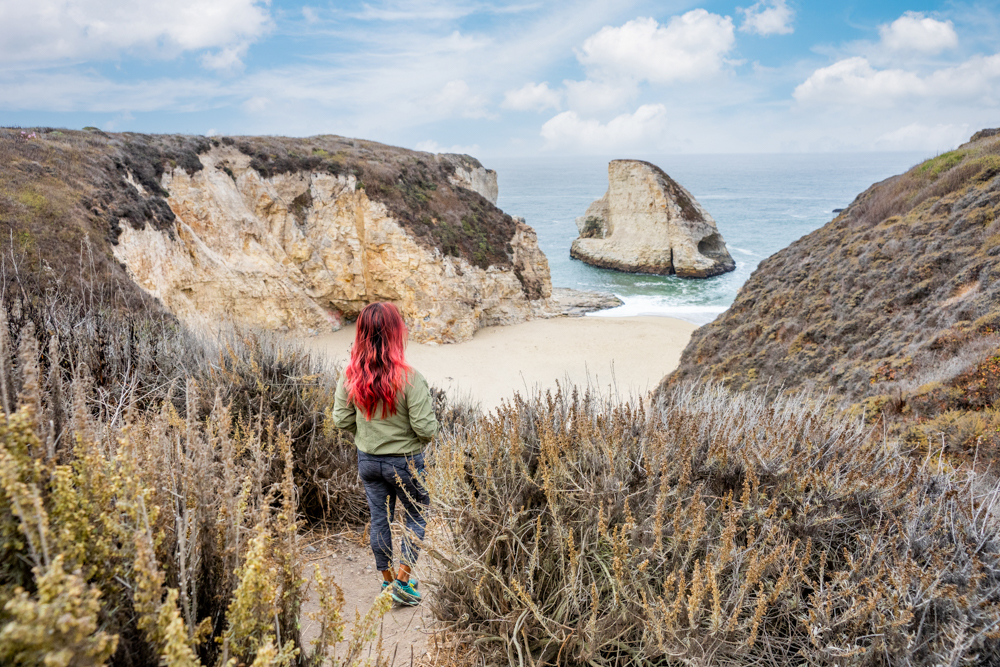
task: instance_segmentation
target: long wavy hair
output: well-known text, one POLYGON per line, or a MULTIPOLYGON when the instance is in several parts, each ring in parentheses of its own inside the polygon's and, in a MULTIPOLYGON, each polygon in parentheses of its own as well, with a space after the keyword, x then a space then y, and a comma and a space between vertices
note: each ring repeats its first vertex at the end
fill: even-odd
POLYGON ((355 340, 351 351, 350 360, 345 372, 348 397, 370 422, 380 402, 382 407, 381 418, 396 414, 396 397, 407 378, 410 369, 405 360, 405 347, 407 339, 407 329, 401 314, 393 303, 375 302, 364 307, 357 319, 355 340))

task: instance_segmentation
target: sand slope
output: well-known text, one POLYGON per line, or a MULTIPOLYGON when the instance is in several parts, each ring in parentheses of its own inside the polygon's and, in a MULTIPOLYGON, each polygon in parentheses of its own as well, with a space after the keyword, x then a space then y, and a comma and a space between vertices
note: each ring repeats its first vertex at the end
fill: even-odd
MULTIPOLYGON (((451 397, 465 395, 481 402, 483 408, 490 410, 517 391, 554 388, 557 380, 567 379, 583 387, 589 381, 606 392, 613 384, 621 395, 643 395, 655 388, 664 375, 677 367, 681 353, 697 326, 684 321, 662 317, 635 317, 613 318, 582 317, 536 320, 512 326, 481 329, 469 342, 447 345, 410 343, 407 350, 408 362, 422 372, 431 384, 446 390, 451 397)), ((342 363, 346 362, 355 333, 353 325, 335 333, 310 339, 305 343, 342 363)))

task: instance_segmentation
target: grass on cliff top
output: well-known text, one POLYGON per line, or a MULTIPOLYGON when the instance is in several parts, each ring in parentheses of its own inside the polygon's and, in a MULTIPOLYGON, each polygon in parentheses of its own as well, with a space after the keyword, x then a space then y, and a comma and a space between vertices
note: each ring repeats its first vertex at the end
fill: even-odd
POLYGON ((871 419, 886 418, 891 428, 923 451, 942 448, 960 457, 1000 458, 1000 430, 996 429, 1000 379, 996 361, 1000 345, 1000 136, 984 135, 958 149, 936 157, 869 188, 833 221, 762 262, 741 290, 733 306, 717 320, 695 332, 669 385, 694 377, 714 378, 733 388, 778 387, 791 392, 803 387, 830 390, 854 403, 854 411, 871 419))

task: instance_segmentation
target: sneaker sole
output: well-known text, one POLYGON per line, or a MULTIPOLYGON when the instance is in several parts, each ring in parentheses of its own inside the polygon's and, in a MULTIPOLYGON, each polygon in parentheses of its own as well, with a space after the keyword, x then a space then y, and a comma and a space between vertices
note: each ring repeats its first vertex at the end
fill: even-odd
POLYGON ((397 595, 396 591, 393 591, 391 594, 392 599, 396 602, 402 605, 409 606, 416 606, 420 604, 422 598, 414 598, 410 596, 405 596, 397 595))

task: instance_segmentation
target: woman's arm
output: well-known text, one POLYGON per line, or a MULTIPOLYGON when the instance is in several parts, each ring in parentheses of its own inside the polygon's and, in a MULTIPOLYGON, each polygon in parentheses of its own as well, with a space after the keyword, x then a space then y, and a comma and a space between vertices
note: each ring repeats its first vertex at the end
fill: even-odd
POLYGON ((434 414, 431 395, 426 381, 420 373, 414 371, 412 383, 406 390, 407 405, 411 427, 421 442, 426 443, 430 442, 439 429, 439 425, 434 414))
POLYGON ((347 430, 351 433, 356 435, 357 431, 356 418, 356 410, 354 405, 348 398, 347 391, 345 385, 345 375, 342 373, 339 380, 335 395, 333 418, 334 425, 339 428, 347 430))

